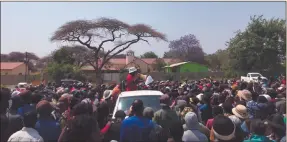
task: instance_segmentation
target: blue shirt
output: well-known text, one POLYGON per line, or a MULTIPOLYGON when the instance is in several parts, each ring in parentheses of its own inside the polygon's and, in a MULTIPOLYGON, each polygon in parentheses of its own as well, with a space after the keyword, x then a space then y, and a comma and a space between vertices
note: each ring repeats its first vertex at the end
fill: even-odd
POLYGON ((155 126, 152 120, 142 117, 133 116, 123 120, 120 131, 120 142, 150 142, 149 136, 151 132, 155 126))
POLYGON ((45 142, 52 141, 57 141, 61 133, 61 130, 60 125, 56 120, 50 119, 39 119, 36 124, 35 127, 35 128, 39 133, 44 140, 45 142))
POLYGON ((36 111, 36 106, 32 104, 26 104, 22 106, 23 107, 18 108, 17 113, 18 114, 22 116, 23 117, 26 112, 35 111, 36 111))

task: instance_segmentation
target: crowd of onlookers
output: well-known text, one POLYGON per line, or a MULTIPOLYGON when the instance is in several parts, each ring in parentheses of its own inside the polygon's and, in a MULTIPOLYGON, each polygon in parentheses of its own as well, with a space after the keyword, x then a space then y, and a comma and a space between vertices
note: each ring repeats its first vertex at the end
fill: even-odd
POLYGON ((115 87, 124 88, 120 85, 116 85, 107 86, 103 85, 92 87, 84 84, 64 85, 58 85, 52 84, 36 86, 30 86, 24 91, 11 90, 7 88, 1 88, 1 142, 95 142, 182 142, 273 142, 286 142, 286 77, 279 78, 247 83, 239 80, 223 80, 217 81, 210 79, 203 79, 195 81, 175 82, 177 81, 155 81, 148 85, 138 84, 138 90, 158 90, 165 94, 160 97, 159 102, 162 108, 156 111, 149 107, 146 107, 142 100, 136 99, 132 103, 129 111, 124 110, 120 110, 115 113, 115 118, 111 119, 109 114, 111 114, 115 105, 118 93, 111 95, 111 92, 115 87))

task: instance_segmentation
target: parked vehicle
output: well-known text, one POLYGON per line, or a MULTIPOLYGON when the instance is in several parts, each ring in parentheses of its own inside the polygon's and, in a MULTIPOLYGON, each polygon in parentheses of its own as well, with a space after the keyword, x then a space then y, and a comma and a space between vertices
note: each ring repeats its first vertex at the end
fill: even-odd
POLYGON ((241 76, 241 81, 249 82, 253 81, 254 82, 259 82, 261 80, 266 79, 267 81, 267 78, 263 76, 259 73, 248 73, 247 76, 241 76))
POLYGON ((71 85, 72 84, 76 84, 83 83, 81 81, 70 79, 62 79, 61 82, 61 84, 71 85))
POLYGON ((139 90, 137 91, 126 91, 119 94, 112 116, 112 120, 113 119, 115 118, 115 114, 117 111, 118 110, 122 110, 126 112, 128 111, 131 105, 135 99, 139 99, 142 100, 145 106, 143 107, 149 107, 153 108, 154 112, 155 112, 161 108, 160 103, 160 98, 163 93, 159 91, 147 90, 139 90))

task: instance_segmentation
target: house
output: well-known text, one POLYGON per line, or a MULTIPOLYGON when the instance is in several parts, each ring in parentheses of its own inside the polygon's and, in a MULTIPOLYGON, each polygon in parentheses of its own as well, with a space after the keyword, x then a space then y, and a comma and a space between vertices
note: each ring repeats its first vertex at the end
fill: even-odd
MULTIPOLYGON (((128 51, 126 55, 126 58, 116 58, 110 59, 108 64, 103 67, 103 71, 106 72, 118 72, 123 69, 127 69, 130 67, 136 67, 140 69, 142 73, 153 72, 157 70, 153 67, 154 62, 155 64, 157 60, 157 58, 139 58, 134 56, 134 52, 132 51, 128 51)), ((161 58, 167 65, 179 62, 181 61, 179 59, 171 58, 161 58)), ((85 66, 81 68, 85 72, 90 72, 94 70, 93 67, 89 66, 85 66)))
POLYGON ((165 72, 169 73, 174 72, 186 73, 187 72, 209 72, 208 67, 205 66, 197 63, 191 62, 179 62, 181 63, 177 63, 169 65, 164 67, 165 68, 165 72))
POLYGON ((25 63, 23 62, 1 62, 1 75, 25 75, 25 73, 29 73, 25 71, 28 70, 25 63))

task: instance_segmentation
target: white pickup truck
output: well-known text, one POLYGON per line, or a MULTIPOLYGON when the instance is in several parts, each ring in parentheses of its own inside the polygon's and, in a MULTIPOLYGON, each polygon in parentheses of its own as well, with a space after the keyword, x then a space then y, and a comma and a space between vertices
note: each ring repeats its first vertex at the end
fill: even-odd
POLYGON ((248 73, 246 77, 245 76, 241 76, 241 81, 249 82, 254 81, 252 82, 257 82, 260 80, 258 78, 260 77, 262 79, 267 79, 267 78, 263 76, 259 73, 248 73))

